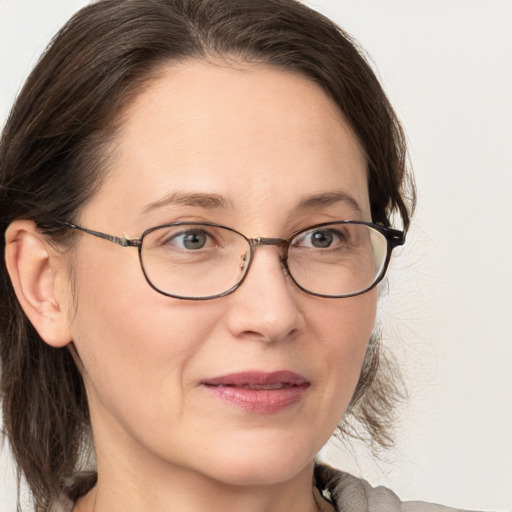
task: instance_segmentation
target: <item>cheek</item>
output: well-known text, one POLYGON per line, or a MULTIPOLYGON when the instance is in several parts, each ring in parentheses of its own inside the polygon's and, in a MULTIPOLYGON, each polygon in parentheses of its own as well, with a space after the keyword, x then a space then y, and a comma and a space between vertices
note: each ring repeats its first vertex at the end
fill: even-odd
POLYGON ((321 305, 309 315, 309 322, 318 339, 323 341, 323 350, 326 354, 335 355, 344 359, 359 358, 365 351, 371 334, 375 326, 377 302, 377 293, 375 289, 365 294, 345 299, 328 299, 327 303, 321 305))
POLYGON ((182 389, 191 360, 216 324, 217 314, 214 308, 209 309, 163 296, 148 286, 138 266, 130 273, 130 265, 125 261, 122 273, 106 260, 96 271, 89 265, 82 266, 77 277, 77 310, 72 322, 73 339, 83 366, 82 371, 91 401, 99 400, 104 408, 120 417, 163 410, 162 403, 168 408, 170 403, 177 413, 182 409, 182 389))
POLYGON ((358 381, 368 344, 375 325, 377 298, 377 291, 373 290, 365 294, 347 299, 340 299, 332 304, 326 304, 321 310, 317 311, 315 317, 311 321, 314 326, 314 336, 316 340, 316 350, 323 355, 319 362, 323 366, 318 370, 324 375, 325 395, 324 411, 331 411, 335 425, 339 421, 348 406, 358 381))

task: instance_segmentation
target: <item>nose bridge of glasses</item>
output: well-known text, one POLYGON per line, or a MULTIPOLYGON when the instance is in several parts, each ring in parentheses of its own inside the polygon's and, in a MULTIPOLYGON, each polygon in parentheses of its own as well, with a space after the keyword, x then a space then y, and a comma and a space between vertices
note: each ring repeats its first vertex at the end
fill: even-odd
POLYGON ((260 246, 276 246, 280 248, 284 256, 286 256, 287 248, 289 243, 286 239, 276 238, 256 237, 258 238, 253 238, 249 240, 251 247, 253 251, 260 246))
POLYGON ((289 242, 288 240, 279 238, 261 237, 249 239, 249 241, 251 247, 251 251, 254 255, 255 250, 259 247, 264 246, 277 246, 280 250, 280 257, 281 263, 287 270, 287 261, 289 242))

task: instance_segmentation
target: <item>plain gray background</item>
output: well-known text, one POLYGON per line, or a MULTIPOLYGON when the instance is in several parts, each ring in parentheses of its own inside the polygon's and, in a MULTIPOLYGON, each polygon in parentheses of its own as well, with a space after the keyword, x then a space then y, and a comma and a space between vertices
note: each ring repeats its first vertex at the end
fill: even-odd
MULTIPOLYGON (((410 141, 410 154, 418 185, 419 203, 414 225, 405 248, 393 261, 389 282, 389 292, 379 307, 386 341, 402 364, 411 399, 400 411, 401 421, 397 434, 397 447, 382 461, 375 460, 360 446, 326 448, 324 456, 338 465, 370 480, 374 485, 383 484, 392 487, 404 499, 418 499, 471 509, 510 510, 512 506, 512 331, 510 319, 512 315, 512 98, 512 0, 316 0, 307 3, 330 16, 358 39, 373 58, 375 67, 404 125, 410 141)), ((4 122, 9 108, 21 84, 47 42, 72 13, 89 2, 77 0, 0 0, 0 127, 4 122)), ((12 467, 4 450, 0 464, 0 512, 14 510, 15 486, 12 467)))

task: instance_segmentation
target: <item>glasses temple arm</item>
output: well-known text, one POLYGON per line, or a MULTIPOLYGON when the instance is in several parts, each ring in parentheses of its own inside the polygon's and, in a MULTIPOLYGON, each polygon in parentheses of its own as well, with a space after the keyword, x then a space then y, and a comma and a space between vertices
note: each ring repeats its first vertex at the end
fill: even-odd
POLYGON ((388 227, 387 232, 387 237, 390 244, 392 248, 406 244, 405 243, 405 238, 406 240, 405 233, 402 231, 396 230, 388 227))
POLYGON ((138 247, 141 243, 140 239, 128 239, 123 237, 119 237, 105 233, 92 230, 67 222, 59 221, 59 223, 66 225, 72 228, 100 238, 104 239, 121 246, 125 247, 129 246, 133 246, 138 247))

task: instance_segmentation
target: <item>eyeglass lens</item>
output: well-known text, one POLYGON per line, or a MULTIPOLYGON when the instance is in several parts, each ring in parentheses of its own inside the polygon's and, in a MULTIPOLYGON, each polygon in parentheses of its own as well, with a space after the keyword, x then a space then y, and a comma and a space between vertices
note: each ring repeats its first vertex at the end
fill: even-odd
MULTIPOLYGON (((253 250, 248 239, 239 233, 226 227, 192 224, 179 224, 159 227, 144 234, 140 251, 142 264, 146 277, 153 287, 168 295, 185 298, 206 298, 221 295, 234 287, 243 279, 251 259, 253 250)), ((355 294, 371 287, 381 274, 387 258, 387 239, 381 232, 365 224, 339 222, 309 229, 295 235, 289 242, 287 257, 288 271, 297 284, 308 292, 328 296, 339 296, 355 294)))

